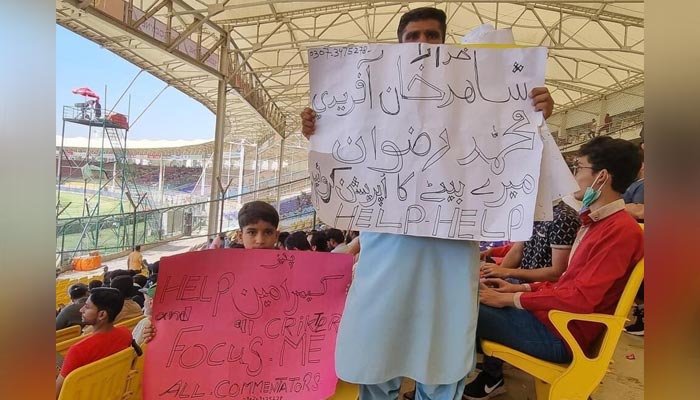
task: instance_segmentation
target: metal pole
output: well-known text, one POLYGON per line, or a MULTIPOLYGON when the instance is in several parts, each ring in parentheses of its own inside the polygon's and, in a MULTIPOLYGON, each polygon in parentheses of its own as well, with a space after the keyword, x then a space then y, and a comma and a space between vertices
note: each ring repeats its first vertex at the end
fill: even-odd
POLYGON ((231 143, 229 143, 228 159, 227 174, 227 181, 230 181, 230 177, 232 164, 232 148, 233 144, 231 143))
POLYGON ((258 200, 259 180, 259 162, 260 148, 258 144, 255 145, 256 151, 255 165, 254 174, 254 200, 258 200))
POLYGON ((277 180, 277 186, 276 201, 278 212, 280 211, 280 207, 281 185, 282 174, 283 168, 284 146, 285 138, 282 138, 280 142, 280 151, 278 163, 277 180))
MULTIPOLYGON (((132 237, 132 248, 136 247, 135 246, 136 232, 136 216, 138 207, 142 204, 142 201, 147 197, 147 192, 139 196, 138 203, 134 202, 131 196, 130 192, 127 191, 126 194, 128 199, 132 206, 133 210, 133 214, 132 237)), ((145 238, 145 229, 144 231, 144 240, 145 238)))
MULTIPOLYGON (((228 76, 229 56, 229 34, 228 30, 221 46, 219 67, 222 77, 218 84, 216 127, 214 144, 213 165, 213 171, 212 176, 221 177, 223 151, 225 130, 226 106, 226 92, 228 76)), ((217 220, 219 214, 217 208, 219 202, 213 201, 219 197, 219 186, 211 184, 210 197, 210 206, 208 220, 208 234, 216 234, 217 220)))
POLYGON ((56 208, 57 214, 60 206, 61 182, 62 180, 62 160, 64 155, 63 146, 64 148, 65 128, 65 118, 62 121, 62 129, 60 149, 58 155, 58 176, 57 195, 57 199, 56 208))
POLYGON ((226 196, 228 190, 232 182, 230 179, 229 179, 225 188, 223 186, 220 177, 216 178, 218 184, 221 195, 221 206, 219 224, 219 229, 218 231, 219 233, 223 232, 223 225, 224 207, 224 203, 226 196))
POLYGON ((238 203, 242 203, 243 180, 244 176, 245 156, 245 147, 243 143, 241 143, 240 148, 240 153, 239 157, 240 162, 239 169, 238 195, 238 203))

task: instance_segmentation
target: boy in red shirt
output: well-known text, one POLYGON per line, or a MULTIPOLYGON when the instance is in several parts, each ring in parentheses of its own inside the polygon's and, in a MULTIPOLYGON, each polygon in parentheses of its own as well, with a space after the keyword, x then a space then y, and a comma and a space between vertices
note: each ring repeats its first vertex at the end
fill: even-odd
MULTIPOLYGON (((641 156, 636 146, 630 142, 605 136, 593 138, 581 148, 572 168, 580 189, 573 197, 584 202, 580 213, 582 224, 572 248, 568 268, 558 281, 515 285, 499 279, 484 279, 480 289, 480 303, 476 336, 502 344, 538 358, 557 363, 571 362, 571 352, 548 318, 548 311, 554 309, 577 313, 613 313, 633 268, 643 256, 643 233, 635 220, 626 212, 622 194, 635 179, 641 166, 641 156)), ((464 399, 485 399, 504 392, 504 385, 501 359, 485 356, 483 371, 465 388, 464 399)), ((597 324, 575 321, 569 325, 574 337, 585 352, 605 328, 597 324)))
POLYGON ((65 378, 74 370, 78 368, 114 354, 130 346, 132 342, 131 332, 125 327, 113 327, 113 321, 122 309, 124 302, 124 298, 118 289, 102 287, 94 289, 84 305, 80 311, 82 315, 82 322, 93 327, 95 331, 69 348, 65 358, 59 375, 56 380, 56 399, 58 397, 65 378))

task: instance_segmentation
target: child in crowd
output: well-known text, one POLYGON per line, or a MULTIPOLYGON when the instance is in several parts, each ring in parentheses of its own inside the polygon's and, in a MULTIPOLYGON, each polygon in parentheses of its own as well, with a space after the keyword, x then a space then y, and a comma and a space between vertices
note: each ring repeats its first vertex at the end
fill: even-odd
MULTIPOLYGON (((241 239, 245 249, 275 249, 279 234, 278 228, 279 222, 279 215, 274 207, 267 203, 262 201, 253 201, 243 205, 238 214, 238 221, 242 231, 241 239)), ((156 330, 154 324, 143 328, 143 343, 147 343, 151 341, 156 334, 156 330)))

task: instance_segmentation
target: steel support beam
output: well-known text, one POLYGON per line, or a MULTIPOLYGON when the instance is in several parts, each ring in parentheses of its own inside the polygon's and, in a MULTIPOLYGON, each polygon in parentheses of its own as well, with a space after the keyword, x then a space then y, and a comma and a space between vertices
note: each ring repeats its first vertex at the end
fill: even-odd
POLYGON ((213 158, 212 181, 209 198, 210 202, 208 221, 208 234, 211 235, 217 233, 219 214, 218 210, 219 204, 218 199, 220 195, 218 185, 213 184, 216 178, 221 176, 225 130, 226 110, 226 96, 229 54, 228 45, 228 34, 225 34, 226 39, 221 46, 219 60, 220 64, 219 69, 222 77, 219 81, 218 87, 217 106, 213 158))

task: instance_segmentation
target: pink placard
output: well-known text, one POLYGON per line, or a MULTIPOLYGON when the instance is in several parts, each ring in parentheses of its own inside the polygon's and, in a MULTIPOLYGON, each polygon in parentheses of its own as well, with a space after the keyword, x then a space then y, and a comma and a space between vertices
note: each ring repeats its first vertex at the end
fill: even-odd
POLYGON ((192 252, 161 259, 153 316, 158 335, 147 346, 143 387, 143 399, 176 399, 305 400, 327 399, 334 394, 337 380, 334 355, 337 332, 351 277, 353 257, 346 254, 267 250, 219 249, 192 252))

